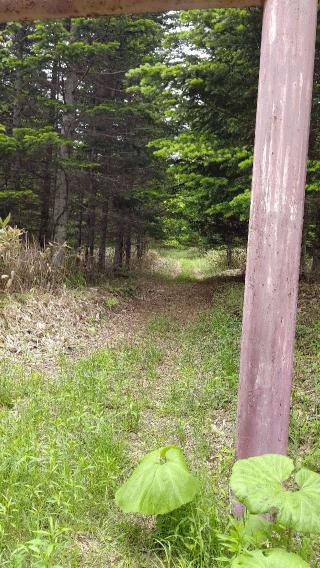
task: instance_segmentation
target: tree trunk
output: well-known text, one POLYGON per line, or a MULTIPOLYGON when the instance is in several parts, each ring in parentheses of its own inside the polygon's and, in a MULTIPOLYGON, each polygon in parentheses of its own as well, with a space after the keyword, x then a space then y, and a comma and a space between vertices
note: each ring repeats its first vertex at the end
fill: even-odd
POLYGON ((121 226, 118 231, 118 232, 115 243, 114 256, 113 267, 115 272, 122 269, 123 263, 124 241, 124 236, 123 229, 121 226))
POLYGON ((82 241, 83 223, 83 213, 81 208, 79 213, 78 228, 78 232, 77 245, 77 249, 80 250, 82 246, 82 241))
POLYGON ((39 240, 40 245, 44 247, 48 244, 50 237, 49 225, 50 221, 50 204, 51 182, 51 175, 50 166, 52 159, 52 149, 48 148, 46 155, 46 161, 47 159, 45 174, 43 180, 42 187, 40 193, 41 206, 40 215, 39 240))
MULTIPOLYGON (((42 186, 40 190, 41 211, 39 233, 39 241, 41 246, 45 246, 49 242, 50 236, 50 212, 52 183, 52 169, 53 148, 49 146, 46 152, 46 163, 42 186)), ((50 100, 55 102, 58 92, 58 65, 57 60, 54 60, 52 64, 52 74, 50 94, 50 100)), ((55 107, 53 104, 49 111, 49 123, 53 129, 56 128, 56 112, 55 107)))
POLYGON ((131 240, 131 233, 130 228, 127 233, 125 245, 125 259, 126 267, 129 271, 130 268, 131 258, 131 249, 132 245, 131 240))
POLYGON ((229 242, 227 245, 227 266, 230 270, 232 267, 232 246, 229 242))
MULTIPOLYGON (((12 130, 21 127, 21 120, 23 105, 22 95, 23 91, 23 65, 17 64, 15 71, 15 75, 14 88, 15 92, 13 101, 12 124, 12 130)), ((13 38, 13 52, 19 62, 22 63, 24 56, 27 31, 26 25, 22 23, 19 23, 13 38)), ((19 152, 13 157, 13 161, 11 167, 11 184, 14 190, 18 190, 20 187, 20 174, 21 162, 19 152)))
MULTIPOLYGON (((15 80, 14 82, 15 94, 13 102, 12 129, 21 127, 22 102, 23 76, 22 74, 23 70, 23 66, 18 64, 15 70, 15 80)), ((24 56, 25 49, 25 45, 27 33, 26 24, 22 23, 17 24, 17 29, 15 33, 14 33, 12 50, 16 58, 22 63, 24 56)))
POLYGON ((300 255, 312 90, 317 12, 317 0, 265 0, 264 11, 255 147, 249 233, 241 355, 236 455, 238 459, 269 453, 287 454, 290 400, 300 255))
MULTIPOLYGON (((57 172, 56 189, 54 202, 53 223, 53 239, 58 246, 55 258, 55 263, 57 267, 63 265, 65 253, 63 246, 67 239, 68 207, 69 203, 69 176, 63 162, 70 157, 70 146, 67 144, 62 144, 60 148, 60 165, 57 172)), ((77 85, 77 75, 74 66, 72 66, 66 70, 66 74, 64 82, 64 101, 66 108, 63 115, 61 133, 62 137, 67 140, 71 139, 74 129, 74 96, 77 85)), ((70 41, 76 41, 76 24, 71 21, 70 34, 70 41)))
POLYGON ((97 188, 97 184, 95 183, 94 174, 95 173, 91 172, 90 177, 90 193, 88 203, 87 226, 87 254, 92 260, 94 255, 95 236, 96 222, 96 204, 97 188))
POLYGON ((136 252, 138 261, 141 261, 145 253, 146 247, 146 242, 144 237, 142 233, 140 232, 139 231, 137 235, 136 252))
POLYGON ((98 266, 99 270, 104 271, 105 269, 106 253, 107 235, 108 223, 109 203, 107 198, 105 203, 103 212, 102 214, 100 232, 99 250, 98 257, 98 266))

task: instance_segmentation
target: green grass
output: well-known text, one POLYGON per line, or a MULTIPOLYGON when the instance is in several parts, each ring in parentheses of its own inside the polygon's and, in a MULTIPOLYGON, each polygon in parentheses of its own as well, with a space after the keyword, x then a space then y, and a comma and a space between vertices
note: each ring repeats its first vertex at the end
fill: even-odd
MULTIPOLYGON (((161 248, 156 250, 164 262, 162 269, 159 270, 161 276, 180 282, 199 280, 212 277, 228 269, 227 263, 226 250, 222 248, 205 251, 195 247, 191 248, 161 248)), ((235 249, 233 253, 233 264, 232 268, 244 268, 243 261, 245 251, 242 249, 235 249)))
POLYGON ((171 278, 179 282, 190 281, 212 276, 215 272, 215 269, 208 255, 196 248, 182 249, 160 249, 159 251, 160 257, 166 261, 162 270, 162 275, 170 279, 171 278))
MULTIPOLYGON (((213 289, 214 299, 213 308, 185 327, 165 314, 151 318, 142 337, 116 349, 99 351, 71 365, 63 363, 59 376, 52 379, 6 362, 1 365, 0 399, 0 565, 12 567, 98 567, 115 566, 129 568, 212 568, 224 565, 218 559, 223 553, 218 535, 227 525, 229 507, 228 480, 233 460, 233 441, 236 404, 243 285, 226 284, 213 289), (201 493, 194 503, 155 521, 121 513, 114 504, 114 492, 144 453, 159 446, 174 442, 183 448, 192 468, 201 480, 201 493)), ((299 325, 294 403, 290 434, 291 452, 320 472, 320 406, 319 314, 307 300, 299 325)))
POLYGON ((113 297, 109 297, 111 298, 106 298, 105 302, 106 306, 110 308, 117 307, 119 304, 120 303, 118 299, 113 297))

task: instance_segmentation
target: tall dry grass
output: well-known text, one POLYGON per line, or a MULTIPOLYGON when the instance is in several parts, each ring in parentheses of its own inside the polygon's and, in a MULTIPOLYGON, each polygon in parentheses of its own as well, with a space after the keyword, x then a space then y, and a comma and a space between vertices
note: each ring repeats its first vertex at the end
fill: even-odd
POLYGON ((44 248, 40 247, 35 240, 31 238, 22 230, 9 224, 10 216, 4 220, 0 219, 0 290, 16 292, 22 292, 34 288, 39 287, 50 290, 62 285, 66 275, 66 265, 61 268, 55 267, 54 258, 57 253, 57 246, 50 244, 44 248))

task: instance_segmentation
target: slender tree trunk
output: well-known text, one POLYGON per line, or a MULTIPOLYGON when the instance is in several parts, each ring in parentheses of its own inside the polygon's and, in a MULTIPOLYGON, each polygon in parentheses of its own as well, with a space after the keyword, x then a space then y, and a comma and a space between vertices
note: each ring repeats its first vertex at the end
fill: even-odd
POLYGON ((83 215, 84 207, 83 203, 84 199, 84 194, 82 189, 79 194, 79 211, 77 229, 77 235, 76 248, 79 252, 80 251, 83 241, 83 215))
POLYGON ((77 248, 77 249, 81 249, 82 243, 83 222, 83 213, 81 209, 79 213, 78 229, 77 248))
MULTIPOLYGON (((15 97, 13 103, 12 125, 13 129, 15 128, 19 128, 21 123, 22 105, 22 88, 23 84, 21 67, 19 65, 16 70, 15 89, 15 97)), ((21 61, 23 57, 23 46, 24 36, 22 28, 16 35, 17 40, 18 44, 18 53, 17 55, 21 61)))
POLYGON ((312 259, 311 277, 316 280, 320 280, 320 203, 318 203, 317 206, 316 216, 316 220, 315 237, 313 242, 312 259))
MULTIPOLYGON (((46 152, 46 163, 42 186, 40 190, 41 211, 39 233, 39 241, 42 247, 50 240, 50 208, 51 202, 52 180, 52 168, 53 148, 49 146, 46 152)), ((50 96, 51 101, 55 101, 58 93, 58 65, 57 60, 54 60, 52 64, 52 74, 50 96)), ((56 111, 53 104, 49 113, 49 124, 54 128, 56 128, 56 111)))
MULTIPOLYGON (((22 94, 23 90, 23 69, 22 65, 18 64, 15 70, 15 79, 14 84, 15 92, 13 102, 12 125, 13 130, 21 127, 21 121, 23 106, 22 94)), ((27 32, 26 25, 22 23, 19 23, 13 39, 13 51, 19 62, 23 62, 25 48, 25 44, 27 32)), ((11 168, 11 184, 14 190, 18 190, 20 187, 21 162, 19 152, 14 156, 11 168)))
MULTIPOLYGON (((15 71, 15 79, 14 83, 15 91, 13 102, 12 129, 21 127, 22 104, 23 74, 23 69, 22 65, 17 64, 15 71)), ((23 23, 18 23, 16 32, 14 34, 12 47, 14 54, 20 63, 23 62, 27 32, 26 25, 23 23)))
POLYGON ((138 261, 141 261, 145 253, 146 246, 145 239, 142 233, 139 231, 137 235, 136 252, 138 261))
POLYGON ((102 215, 101 221, 100 234, 99 248, 98 259, 98 267, 101 271, 105 270, 106 251, 107 237, 108 220, 109 206, 108 198, 105 203, 104 208, 102 215))
POLYGON ((41 208, 40 213, 39 240, 40 245, 44 248, 49 241, 50 237, 49 225, 50 219, 51 176, 50 166, 52 159, 52 149, 49 147, 46 153, 46 158, 47 162, 41 190, 40 193, 41 208))
MULTIPOLYGON (((70 146, 67 144, 62 144, 60 148, 60 159, 61 163, 58 169, 57 175, 53 217, 53 238, 58 246, 55 258, 55 264, 60 267, 64 261, 64 250, 63 246, 67 239, 68 208, 69 202, 69 177, 66 168, 62 163, 70 157, 70 146)), ((71 66, 66 72, 64 83, 64 101, 66 108, 63 115, 62 121, 61 136, 67 140, 71 139, 74 129, 74 96, 77 85, 77 75, 74 66, 71 66)), ((72 20, 70 30, 71 41, 75 41, 76 37, 76 25, 72 20)))
POLYGON ((227 266, 228 268, 232 268, 232 247, 231 243, 228 243, 227 246, 227 266))
POLYGON ((91 218, 92 224, 90 228, 90 232, 88 246, 89 255, 92 259, 94 255, 95 237, 95 225, 96 215, 94 210, 94 214, 91 218))
POLYGON ((96 223, 96 204, 97 188, 97 184, 95 183, 94 174, 95 173, 91 172, 90 179, 90 192, 88 204, 87 225, 87 253, 89 257, 93 258, 94 254, 95 237, 96 223))
POLYGON ((124 234, 123 229, 121 226, 118 230, 118 231, 115 243, 114 256, 113 267, 115 272, 122 269, 123 264, 124 242, 124 234))
POLYGON ((131 250, 132 246, 131 237, 131 231, 129 228, 126 236, 125 249, 125 259, 126 267, 129 271, 130 268, 131 258, 131 250))

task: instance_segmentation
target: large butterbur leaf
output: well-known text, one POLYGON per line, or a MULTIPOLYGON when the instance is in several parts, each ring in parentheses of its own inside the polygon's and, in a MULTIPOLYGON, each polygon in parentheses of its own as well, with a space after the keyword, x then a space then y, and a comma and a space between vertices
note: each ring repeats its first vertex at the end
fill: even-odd
POLYGON ((262 456, 239 460, 234 464, 230 481, 230 486, 235 496, 243 503, 244 503, 250 512, 255 514, 260 513, 268 513, 275 505, 275 499, 285 491, 282 483, 288 479, 294 470, 294 466, 292 460, 285 456, 275 455, 264 455, 262 456))
POLYGON ((249 511, 254 514, 265 513, 275 510, 277 514, 277 521, 283 525, 304 533, 320 533, 320 475, 306 469, 299 470, 293 477, 298 487, 297 490, 288 490, 284 485, 293 472, 294 468, 292 460, 285 456, 271 454, 238 461, 234 466, 230 483, 231 488, 236 497, 245 504, 249 511))
POLYGON ((181 450, 174 446, 167 446, 151 452, 145 456, 134 471, 131 476, 116 493, 116 502, 121 509, 125 512, 132 512, 150 515, 165 514, 193 500, 198 490, 198 483, 195 477, 189 472, 185 458, 181 450))
POLYGON ((284 526, 291 527, 300 532, 309 533, 320 533, 320 475, 307 469, 303 468, 295 474, 295 481, 301 490, 295 491, 286 491, 281 502, 277 505, 278 513, 278 517, 280 521, 284 526))
POLYGON ((266 551, 254 551, 245 553, 232 561, 231 568, 310 568, 310 565, 305 562, 302 558, 295 554, 286 552, 285 550, 279 549, 271 549, 266 551))

